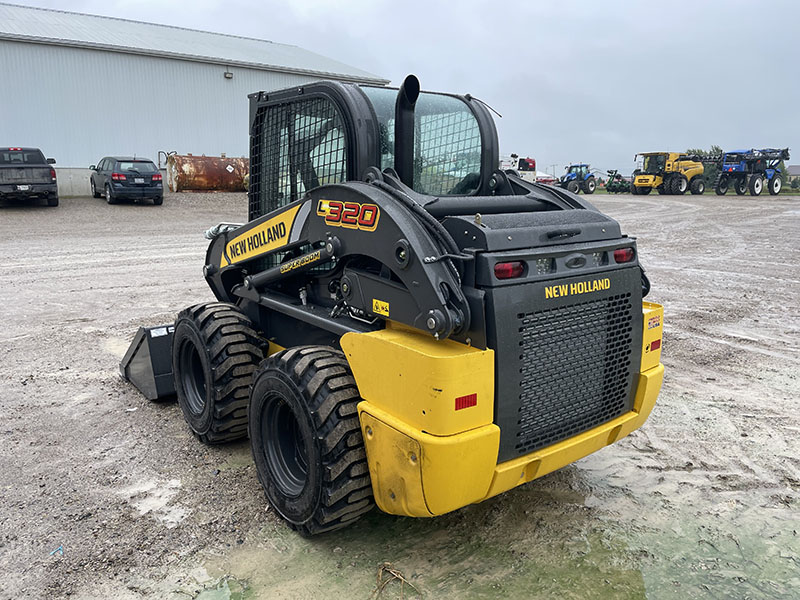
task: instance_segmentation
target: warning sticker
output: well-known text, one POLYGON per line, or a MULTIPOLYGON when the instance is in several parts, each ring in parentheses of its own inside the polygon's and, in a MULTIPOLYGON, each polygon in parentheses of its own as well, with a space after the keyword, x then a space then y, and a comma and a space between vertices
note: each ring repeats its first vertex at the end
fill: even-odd
POLYGON ((230 173, 232 173, 234 170, 234 168, 231 164, 227 165, 226 170, 230 173))
POLYGON ((651 317, 648 319, 648 329, 658 328, 661 324, 661 320, 660 315, 656 315, 651 317))
POLYGON ((389 303, 381 300, 373 299, 372 304, 373 309, 373 313, 381 315, 389 318, 389 303))

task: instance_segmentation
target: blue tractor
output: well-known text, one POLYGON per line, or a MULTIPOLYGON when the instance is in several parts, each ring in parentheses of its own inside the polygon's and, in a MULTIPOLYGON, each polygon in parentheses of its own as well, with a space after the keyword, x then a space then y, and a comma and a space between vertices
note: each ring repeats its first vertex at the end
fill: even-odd
POLYGON ((576 193, 582 191, 587 194, 593 194, 596 188, 596 180, 594 175, 590 170, 590 165, 586 164, 572 164, 565 167, 567 172, 560 178, 559 185, 563 188, 571 192, 576 193))
POLYGON ((782 186, 781 171, 778 167, 779 163, 790 158, 788 148, 782 149, 767 148, 758 150, 754 149, 724 152, 719 161, 719 173, 714 185, 715 192, 719 195, 727 194, 728 187, 732 186, 738 195, 744 195, 749 191, 752 196, 759 196, 766 186, 771 195, 779 194, 782 186))

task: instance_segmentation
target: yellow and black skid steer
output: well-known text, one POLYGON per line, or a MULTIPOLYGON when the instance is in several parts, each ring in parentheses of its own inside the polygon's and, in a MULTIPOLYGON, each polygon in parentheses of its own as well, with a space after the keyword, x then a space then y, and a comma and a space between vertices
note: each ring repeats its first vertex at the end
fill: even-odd
POLYGON ((569 191, 529 182, 498 168, 498 139, 486 105, 470 96, 421 92, 417 78, 408 76, 399 90, 324 81, 282 91, 250 94, 250 143, 249 222, 243 225, 220 224, 207 232, 210 242, 203 273, 217 300, 184 309, 158 339, 171 339, 171 365, 158 364, 149 346, 150 330, 142 330, 122 365, 123 374, 154 397, 161 394, 149 381, 157 375, 164 389, 170 371, 180 407, 192 431, 202 442, 217 443, 249 436, 257 472, 271 505, 292 527, 309 536, 351 523, 375 505, 387 513, 419 517, 436 516, 491 497, 560 468, 626 436, 646 421, 661 387, 662 307, 642 300, 650 286, 639 261, 635 239, 622 234, 618 223, 569 191))

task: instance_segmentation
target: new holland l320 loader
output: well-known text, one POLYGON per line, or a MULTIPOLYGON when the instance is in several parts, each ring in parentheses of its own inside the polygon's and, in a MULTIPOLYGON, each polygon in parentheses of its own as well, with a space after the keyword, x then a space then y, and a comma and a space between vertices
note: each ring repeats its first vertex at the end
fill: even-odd
POLYGON ((498 139, 492 118, 483 104, 472 97, 420 92, 418 80, 410 75, 399 90, 326 81, 250 97, 250 221, 244 225, 220 224, 206 234, 211 238, 203 273, 217 300, 182 310, 173 326, 140 330, 122 364, 122 372, 152 399, 174 391, 189 427, 203 443, 218 443, 249 436, 257 472, 271 506, 299 532, 308 535, 343 527, 376 505, 386 513, 419 517, 439 515, 491 497, 563 467, 622 438, 643 424, 653 407, 661 385, 662 307, 641 300, 650 287, 638 260, 635 240, 621 233, 619 224, 579 197, 559 188, 531 183, 498 168, 498 139))

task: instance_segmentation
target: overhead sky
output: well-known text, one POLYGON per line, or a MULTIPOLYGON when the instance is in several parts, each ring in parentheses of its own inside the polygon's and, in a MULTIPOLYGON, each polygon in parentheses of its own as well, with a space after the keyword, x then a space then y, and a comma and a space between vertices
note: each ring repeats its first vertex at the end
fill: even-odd
POLYGON ((339 2, 319 0, 70 0, 16 0, 21 4, 132 19, 265 39, 300 46, 392 80, 397 86, 406 74, 415 73, 426 90, 469 93, 485 101, 504 117, 496 118, 502 152, 534 157, 540 170, 561 172, 568 162, 588 162, 599 169, 616 168, 629 174, 637 151, 707 148, 714 143, 728 149, 790 146, 797 156, 791 163, 800 163, 800 1, 721 1, 533 1, 525 2, 354 0, 339 2))

